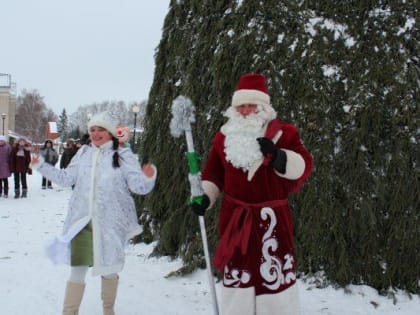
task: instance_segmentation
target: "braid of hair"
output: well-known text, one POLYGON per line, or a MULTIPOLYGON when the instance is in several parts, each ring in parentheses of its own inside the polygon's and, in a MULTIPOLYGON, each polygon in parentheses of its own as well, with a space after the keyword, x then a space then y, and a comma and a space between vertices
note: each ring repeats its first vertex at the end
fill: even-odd
POLYGON ((113 168, 118 168, 120 167, 119 158, 118 150, 119 144, 118 139, 114 137, 112 137, 113 145, 113 150, 115 151, 113 155, 113 159, 112 164, 113 168))

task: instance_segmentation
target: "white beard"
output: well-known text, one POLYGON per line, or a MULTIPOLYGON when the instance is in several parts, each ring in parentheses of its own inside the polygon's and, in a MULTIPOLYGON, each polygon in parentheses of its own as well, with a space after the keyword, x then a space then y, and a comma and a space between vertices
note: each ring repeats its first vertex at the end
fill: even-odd
POLYGON ((237 112, 235 108, 229 107, 224 115, 230 119, 222 126, 221 131, 225 136, 224 151, 226 155, 226 159, 236 168, 241 168, 244 172, 248 171, 255 162, 263 158, 259 145, 256 139, 264 136, 266 124, 269 120, 266 113, 262 110, 259 110, 258 113, 247 115, 249 116, 244 117, 237 112))

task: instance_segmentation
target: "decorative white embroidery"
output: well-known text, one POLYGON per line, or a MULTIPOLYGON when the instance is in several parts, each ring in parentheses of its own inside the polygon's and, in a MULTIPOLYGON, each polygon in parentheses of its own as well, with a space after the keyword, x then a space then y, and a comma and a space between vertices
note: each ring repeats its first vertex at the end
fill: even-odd
POLYGON ((288 254, 286 254, 284 258, 285 259, 285 263, 283 269, 283 271, 292 270, 287 273, 285 277, 285 281, 288 285, 289 284, 293 281, 296 280, 296 275, 294 271, 293 273, 293 268, 294 258, 292 255, 288 254))
POLYGON ((270 220, 268 229, 264 235, 262 241, 263 241, 262 250, 263 258, 264 262, 260 266, 260 273, 262 277, 266 282, 262 284, 268 288, 272 290, 276 290, 285 282, 284 277, 282 273, 282 264, 278 257, 271 255, 269 251, 274 252, 278 249, 278 244, 277 240, 273 236, 273 232, 275 227, 277 223, 276 217, 273 209, 267 207, 261 208, 261 218, 265 221, 270 220))
POLYGON ((250 273, 244 270, 235 269, 229 270, 230 269, 226 266, 225 266, 224 271, 224 285, 229 286, 238 287, 242 284, 246 284, 250 281, 251 277, 250 273))

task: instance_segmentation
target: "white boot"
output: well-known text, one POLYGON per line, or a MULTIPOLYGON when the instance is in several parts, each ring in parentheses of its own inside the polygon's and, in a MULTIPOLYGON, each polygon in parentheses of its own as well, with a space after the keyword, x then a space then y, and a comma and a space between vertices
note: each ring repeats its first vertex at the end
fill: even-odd
POLYGON ((72 282, 68 281, 67 283, 63 307, 63 315, 76 315, 79 313, 79 309, 82 299, 84 293, 85 285, 86 284, 72 282))
POLYGON ((118 281, 118 277, 115 279, 107 279, 102 277, 102 293, 101 295, 103 303, 103 314, 106 315, 115 315, 114 308, 117 293, 118 281))

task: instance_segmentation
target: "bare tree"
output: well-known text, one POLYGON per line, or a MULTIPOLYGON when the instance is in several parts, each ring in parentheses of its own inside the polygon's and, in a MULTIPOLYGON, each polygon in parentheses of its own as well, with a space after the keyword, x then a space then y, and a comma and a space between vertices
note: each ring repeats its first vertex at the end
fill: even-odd
POLYGON ((57 116, 52 110, 47 108, 42 97, 37 90, 33 90, 29 91, 24 89, 18 98, 17 103, 18 104, 16 112, 16 132, 36 142, 42 142, 45 138, 46 125, 50 121, 57 121, 57 116))
POLYGON ((103 111, 109 111, 116 119, 119 124, 132 127, 134 115, 131 110, 132 106, 136 104, 140 106, 140 111, 137 117, 140 123, 138 126, 142 125, 143 117, 144 119, 147 101, 145 100, 139 102, 134 102, 127 106, 127 104, 123 101, 106 101, 98 103, 94 103, 89 105, 81 106, 74 113, 69 116, 69 125, 71 130, 79 130, 83 133, 87 133, 87 124, 91 116, 103 111))

